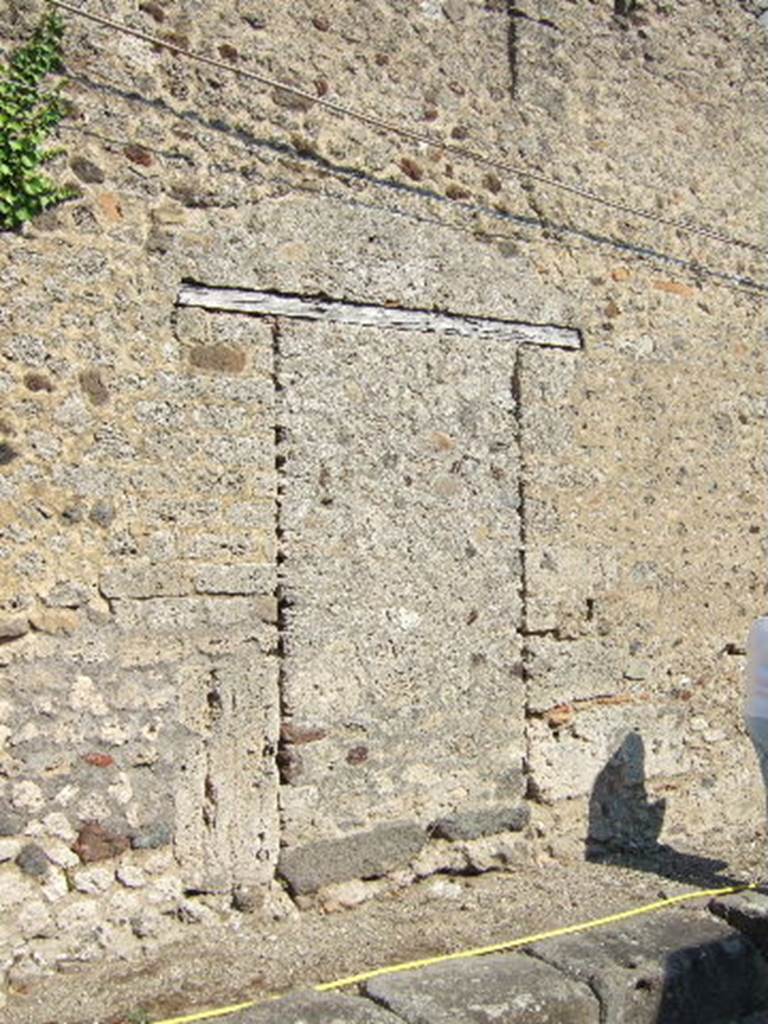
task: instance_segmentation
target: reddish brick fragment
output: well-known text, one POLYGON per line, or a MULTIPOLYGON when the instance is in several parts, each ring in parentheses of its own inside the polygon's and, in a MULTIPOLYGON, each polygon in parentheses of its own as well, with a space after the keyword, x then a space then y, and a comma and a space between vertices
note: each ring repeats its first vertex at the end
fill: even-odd
POLYGON ((424 173, 422 169, 418 163, 409 157, 404 157, 400 159, 399 165, 402 171, 414 181, 419 181, 423 179, 424 173))
POLYGON ((139 5, 139 10, 149 15, 158 23, 164 22, 165 14, 162 8, 151 0, 143 0, 139 5))
POLYGON ((290 722, 284 722, 281 727, 281 731, 280 735, 283 742, 298 745, 320 740, 326 737, 328 733, 324 730, 316 727, 303 727, 297 724, 290 722))
POLYGON ((104 768, 114 766, 114 758, 107 754, 94 752, 83 756, 83 760, 90 765, 97 767, 104 768))
POLYGON ((349 749, 346 755, 347 762, 352 765, 358 765, 364 763, 368 758, 369 752, 367 747, 363 745, 358 745, 349 749))
POLYGON ((467 190, 455 184, 449 184, 445 191, 447 197, 453 200, 464 200, 470 198, 471 193, 467 190))
POLYGON ((130 841, 128 837, 114 834, 97 822, 89 821, 82 826, 72 849, 80 858, 83 863, 109 859, 119 855, 130 847, 130 841))
POLYGON ((150 166, 153 161, 151 153, 143 146, 136 144, 129 144, 124 147, 124 155, 132 162, 142 166, 150 166))
POLYGON ((681 282, 664 280, 657 280, 653 282, 653 287, 658 290, 671 294, 678 295, 684 297, 694 297, 698 294, 696 289, 681 282))

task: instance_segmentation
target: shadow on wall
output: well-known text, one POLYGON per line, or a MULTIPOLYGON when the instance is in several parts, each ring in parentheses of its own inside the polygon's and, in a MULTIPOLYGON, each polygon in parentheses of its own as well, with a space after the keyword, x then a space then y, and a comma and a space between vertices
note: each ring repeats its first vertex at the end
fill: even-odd
POLYGON ((679 852, 657 840, 662 828, 666 804, 664 800, 650 801, 646 790, 645 769, 645 744, 639 732, 633 731, 626 736, 619 747, 597 776, 590 798, 586 857, 588 861, 619 865, 660 875, 673 880, 705 887, 716 887, 737 884, 734 880, 718 873, 728 865, 725 861, 679 852))

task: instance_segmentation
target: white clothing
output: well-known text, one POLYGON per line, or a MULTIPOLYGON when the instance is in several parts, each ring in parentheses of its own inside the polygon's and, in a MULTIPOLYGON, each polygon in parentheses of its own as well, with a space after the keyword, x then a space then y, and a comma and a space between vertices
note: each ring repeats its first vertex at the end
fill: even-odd
POLYGON ((747 657, 745 675, 746 693, 745 716, 768 719, 768 615, 754 620, 749 632, 747 644, 747 657))

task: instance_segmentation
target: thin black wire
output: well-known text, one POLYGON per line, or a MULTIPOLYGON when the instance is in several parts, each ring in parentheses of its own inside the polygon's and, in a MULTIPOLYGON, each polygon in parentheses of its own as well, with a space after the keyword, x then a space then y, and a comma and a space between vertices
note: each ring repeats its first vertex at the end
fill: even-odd
POLYGON ((614 210, 725 244, 752 251, 763 256, 768 256, 768 247, 733 236, 722 230, 706 225, 699 225, 685 219, 669 218, 613 200, 580 186, 563 182, 535 171, 486 156, 476 151, 444 141, 434 136, 322 98, 300 88, 248 69, 238 67, 180 47, 175 44, 110 19, 90 13, 62 0, 49 0, 53 5, 85 19, 165 49, 185 58, 258 82, 263 85, 300 97, 338 116, 349 118, 410 140, 435 147, 476 164, 562 190, 614 210))
MULTIPOLYGON (((224 136, 233 145, 240 145, 250 152, 265 151, 275 157, 286 157, 308 163, 342 181, 367 183, 374 187, 421 200, 434 201, 474 215, 479 214, 529 230, 546 231, 558 236, 569 235, 594 245, 609 246, 634 257, 668 265, 711 279, 724 287, 755 295, 768 295, 768 284, 711 267, 701 263, 577 226, 544 221, 532 216, 500 210, 480 203, 454 200, 423 185, 408 184, 396 179, 379 177, 351 166, 335 164, 316 154, 300 150, 285 141, 259 137, 243 128, 231 125, 220 119, 210 121, 194 110, 178 111, 160 98, 149 98, 110 83, 96 82, 81 75, 69 73, 66 77, 81 86, 115 96, 127 102, 138 102, 161 114, 166 114, 224 136)), ((264 184, 273 183, 345 204, 380 210, 415 221, 434 224, 477 237, 491 237, 498 241, 515 241, 517 237, 501 233, 489 236, 487 232, 387 204, 375 203, 312 185, 303 185, 288 178, 256 172, 254 176, 264 184)), ((563 245, 562 239, 542 237, 542 241, 550 245, 563 245)), ((60 130, 86 132, 81 127, 61 125, 60 130)), ((162 153, 167 158, 185 159, 182 153, 162 153)), ((106 140, 96 133, 89 133, 106 141, 123 144, 120 140, 106 140)))

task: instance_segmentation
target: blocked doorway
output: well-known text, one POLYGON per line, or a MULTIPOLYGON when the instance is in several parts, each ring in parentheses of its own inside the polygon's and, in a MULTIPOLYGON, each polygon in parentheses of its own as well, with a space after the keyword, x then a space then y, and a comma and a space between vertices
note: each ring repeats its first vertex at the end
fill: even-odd
POLYGON ((269 321, 272 334, 278 623, 277 665, 280 728, 274 798, 278 806, 282 872, 297 891, 354 875, 382 873, 419 845, 443 818, 486 811, 503 821, 523 797, 526 746, 525 595, 519 377, 521 352, 530 345, 577 350, 580 336, 571 329, 281 294, 184 286, 178 304, 269 321))

